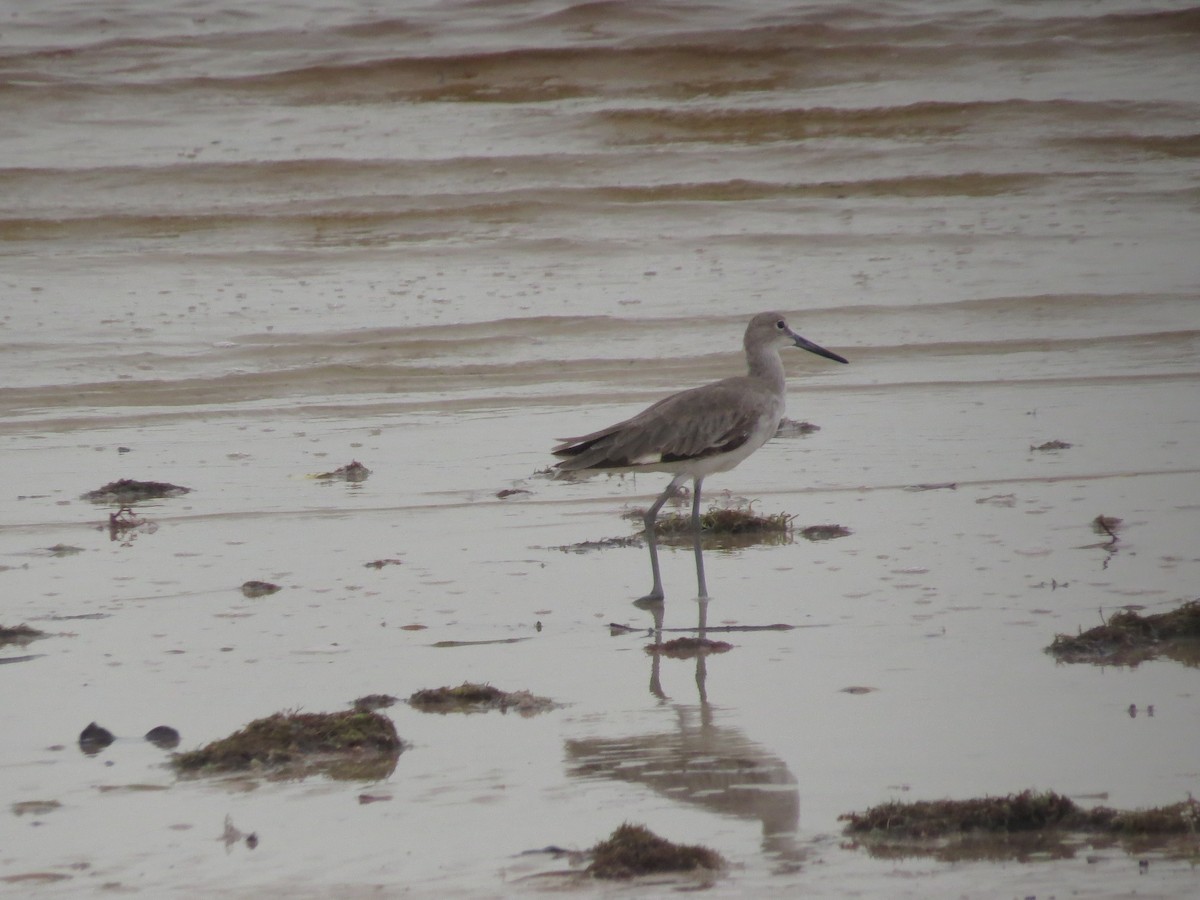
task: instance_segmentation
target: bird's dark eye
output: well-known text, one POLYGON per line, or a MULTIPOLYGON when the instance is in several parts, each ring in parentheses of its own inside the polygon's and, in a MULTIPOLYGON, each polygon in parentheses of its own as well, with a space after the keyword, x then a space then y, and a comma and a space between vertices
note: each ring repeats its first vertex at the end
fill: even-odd
POLYGON ((786 322, 782 319, 777 321, 776 326, 777 330, 782 330, 786 329, 786 322))

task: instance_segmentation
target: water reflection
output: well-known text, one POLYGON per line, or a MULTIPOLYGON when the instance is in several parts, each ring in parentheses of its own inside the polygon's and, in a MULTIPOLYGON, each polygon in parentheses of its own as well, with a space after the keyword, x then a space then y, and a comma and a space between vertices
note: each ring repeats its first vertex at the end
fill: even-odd
MULTIPOLYGON (((566 741, 569 776, 613 780, 644 785, 660 795, 713 812, 761 822, 763 852, 791 868, 804 858, 796 843, 800 806, 797 782, 785 763, 734 727, 718 724, 719 712, 708 700, 706 656, 702 651, 694 657, 697 704, 672 702, 663 689, 660 676, 664 653, 651 652, 649 691, 675 711, 675 728, 662 732, 622 737, 566 741)), ((645 605, 653 620, 655 647, 661 647, 665 606, 661 601, 645 605)), ((705 639, 707 629, 708 598, 697 598, 698 638, 705 639)), ((698 555, 698 576, 702 579, 702 561, 698 555)))

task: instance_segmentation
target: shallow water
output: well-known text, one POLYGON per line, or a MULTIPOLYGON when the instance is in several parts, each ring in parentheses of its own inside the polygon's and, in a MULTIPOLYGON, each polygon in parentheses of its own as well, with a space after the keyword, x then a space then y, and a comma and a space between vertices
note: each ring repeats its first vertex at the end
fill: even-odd
MULTIPOLYGON (((7 889, 68 896, 109 888, 159 894, 494 896, 578 887, 545 875, 568 865, 524 850, 589 847, 626 819, 718 850, 733 863, 715 894, 1181 896, 1196 885, 1186 861, 1083 846, 1070 860, 1005 863, 875 859, 841 839, 837 815, 890 799, 963 797, 1040 787, 1123 808, 1175 802, 1198 790, 1196 670, 1161 660, 1130 669, 1056 665, 1042 648, 1129 603, 1157 612, 1197 596, 1200 414, 1197 13, 1181 4, 776 4, 410 3, 391 18, 350 5, 297 3, 244 13, 213 4, 48 4, 7 10, 0 42, 0 578, 3 625, 25 622, 54 636, 0 655, 0 691, 0 784, 9 802, 59 801, 42 815, 0 810, 0 875, 7 889), (851 359, 849 367, 790 354, 789 415, 821 426, 811 436, 778 438, 706 489, 809 524, 844 524, 848 538, 707 552, 708 624, 798 626, 723 636, 736 646, 704 664, 646 656, 647 633, 610 635, 609 623, 654 624, 629 602, 649 586, 643 547, 575 553, 559 548, 633 532, 621 513, 662 489, 662 476, 561 483, 538 477, 554 440, 628 415, 667 392, 738 371, 744 322, 761 308, 783 308, 803 334, 851 359), (190 749, 281 709, 333 710, 366 693, 408 694, 468 679, 551 696, 565 707, 539 716, 426 716, 401 705, 387 711, 410 746, 386 783, 177 781, 141 733, 170 723, 190 749), (138 507, 152 525, 110 541, 108 513, 78 495, 120 477, 173 481, 194 492, 138 507), (78 753, 74 738, 94 719, 122 738, 95 758, 78 753), (360 485, 310 479, 355 458, 373 470, 360 485), (281 583, 281 593, 248 601, 238 587, 251 578, 281 583), (1090 528, 1099 514, 1123 519, 1116 544, 1090 528), (221 841, 226 815, 259 846, 221 841)), ((698 612, 691 552, 664 550, 665 628, 694 627, 698 612)))

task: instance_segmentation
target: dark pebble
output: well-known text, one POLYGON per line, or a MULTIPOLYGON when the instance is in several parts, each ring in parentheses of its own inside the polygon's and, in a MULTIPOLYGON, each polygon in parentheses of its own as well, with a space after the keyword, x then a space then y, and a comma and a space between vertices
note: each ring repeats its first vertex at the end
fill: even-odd
POLYGON ((261 581, 246 581, 241 587, 242 593, 248 598, 254 598, 272 594, 281 590, 280 586, 272 583, 261 581))
POLYGON ((97 753, 111 744, 115 739, 114 735, 109 731, 93 721, 81 732, 78 741, 81 750, 90 755, 97 753))
POLYGON ((145 740, 164 750, 172 749, 178 746, 180 742, 180 735, 177 730, 169 726, 160 725, 147 732, 144 736, 145 740))

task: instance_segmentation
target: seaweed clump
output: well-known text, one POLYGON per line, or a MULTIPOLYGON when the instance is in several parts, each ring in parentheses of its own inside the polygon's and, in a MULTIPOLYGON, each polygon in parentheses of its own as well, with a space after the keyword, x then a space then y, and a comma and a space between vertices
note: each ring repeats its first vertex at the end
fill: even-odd
MULTIPOLYGON (((702 513, 700 519, 702 531, 707 533, 729 535, 775 533, 789 533, 794 516, 783 513, 760 516, 748 506, 727 508, 713 507, 702 513)), ((656 522, 656 530, 661 536, 692 535, 691 514, 671 513, 659 517, 656 522)), ((626 514, 627 518, 641 520, 645 515, 645 510, 633 509, 626 514)))
POLYGON ((587 870, 593 877, 609 879, 628 879, 640 875, 670 872, 692 872, 698 870, 720 870, 724 864, 723 858, 715 851, 701 845, 679 845, 659 836, 643 826, 624 823, 615 830, 609 838, 596 844, 591 850, 593 860, 587 870))
POLYGON ((391 695, 383 694, 370 694, 355 699, 351 704, 352 708, 360 712, 371 711, 389 707, 395 704, 399 699, 391 695))
POLYGON ((852 533, 850 529, 839 524, 829 524, 825 525, 815 525, 806 527, 801 530, 801 536, 812 542, 834 539, 847 536, 852 533))
POLYGON ((614 548, 637 547, 642 546, 642 540, 635 536, 619 536, 595 540, 583 541, 568 545, 562 545, 551 548, 564 552, 584 553, 593 550, 598 550, 614 548))
MULTIPOLYGON (((794 516, 784 513, 760 515, 753 511, 751 504, 728 507, 711 507, 699 516, 702 537, 715 539, 722 548, 740 547, 755 544, 779 544, 791 542, 794 516)), ((655 530, 657 535, 667 543, 691 540, 694 534, 690 513, 672 512, 662 514, 656 519, 655 530)), ((624 513, 625 518, 641 522, 644 518, 646 510, 635 508, 624 513)))
POLYGON ((353 483, 365 481, 371 475, 371 470, 356 460, 331 471, 318 474, 312 477, 319 480, 332 481, 343 481, 353 483))
MULTIPOLYGON (((1082 833, 1134 841, 1184 837, 1193 843, 1200 823, 1200 802, 1192 798, 1167 806, 1127 811, 1101 806, 1086 810, 1057 792, 1027 790, 1010 795, 967 799, 884 803, 861 812, 842 814, 838 820, 847 822, 844 833, 865 836, 873 841, 873 852, 891 856, 889 849, 901 844, 904 853, 927 853, 944 858, 1023 856, 1033 852, 1070 856, 1074 852, 1060 840, 1069 833, 1082 833), (931 844, 923 850, 914 842, 941 840, 959 841, 959 845, 931 844)), ((1193 846, 1184 852, 1196 853, 1193 846)))
POLYGON ((1142 662, 1165 655, 1192 667, 1200 667, 1200 600, 1192 600, 1169 612, 1143 616, 1132 610, 1122 610, 1115 613, 1102 624, 1077 635, 1058 634, 1046 651, 1062 661, 1070 663, 1085 662, 1135 667, 1142 662))
POLYGON ((124 506, 141 501, 179 496, 191 492, 191 488, 164 482, 148 481, 140 481, 132 479, 120 479, 85 493, 80 498, 96 503, 117 503, 124 506))
POLYGON ((24 624, 13 626, 0 626, 0 646, 11 644, 23 646, 39 638, 46 637, 46 633, 24 624))
POLYGON ((556 704, 548 698, 536 696, 527 691, 508 692, 487 684, 465 682, 457 687, 443 687, 419 690, 411 695, 408 700, 411 706, 421 711, 445 714, 453 712, 470 713, 496 709, 506 713, 510 709, 527 716, 554 708, 556 704))
POLYGON ((376 779, 390 774, 404 746, 390 719, 374 711, 352 710, 334 713, 310 713, 282 712, 253 721, 239 731, 197 750, 174 754, 173 765, 181 772, 233 772, 267 768, 278 768, 287 776, 321 773, 340 779, 376 779))
POLYGON ((279 585, 261 580, 251 580, 243 583, 241 587, 242 594, 248 598, 256 598, 270 595, 283 589, 279 585))
POLYGON ((1002 832, 1028 831, 1061 826, 1076 821, 1082 813, 1072 800, 1054 792, 1026 791, 1001 797, 987 797, 964 800, 946 800, 905 802, 895 801, 872 807, 861 813, 849 813, 839 816, 839 821, 849 822, 844 831, 848 833, 876 833, 909 838, 928 838, 975 831, 1002 832))

